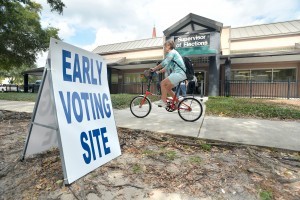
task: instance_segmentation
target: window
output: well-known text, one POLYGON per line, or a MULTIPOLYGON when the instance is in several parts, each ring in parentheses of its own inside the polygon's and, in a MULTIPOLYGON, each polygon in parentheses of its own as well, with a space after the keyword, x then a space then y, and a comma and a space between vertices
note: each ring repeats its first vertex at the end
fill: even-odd
POLYGON ((272 70, 251 70, 251 76, 253 81, 262 82, 271 82, 272 80, 272 70))
POLYGON ((235 70, 231 72, 231 80, 237 80, 235 81, 241 80, 239 81, 244 80, 250 80, 250 70, 235 70))
POLYGON ((275 81, 273 82, 280 81, 288 81, 290 78, 290 81, 295 82, 296 80, 296 69, 294 68, 292 69, 269 69, 241 70, 232 70, 231 73, 231 80, 237 80, 235 81, 242 80, 252 80, 258 82, 270 82, 275 81))
POLYGON ((118 74, 112 74, 111 77, 111 82, 114 83, 118 83, 118 74))
POLYGON ((134 83, 141 82, 141 77, 139 73, 126 73, 128 74, 124 74, 124 82, 127 83, 134 83))
POLYGON ((290 78, 290 81, 295 82, 296 80, 296 69, 273 69, 273 81, 288 81, 290 78))

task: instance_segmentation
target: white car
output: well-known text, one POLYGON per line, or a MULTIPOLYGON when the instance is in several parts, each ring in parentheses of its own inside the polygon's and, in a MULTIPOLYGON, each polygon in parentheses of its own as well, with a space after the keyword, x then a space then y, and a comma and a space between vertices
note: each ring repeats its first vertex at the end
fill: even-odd
POLYGON ((18 90, 18 86, 17 85, 9 84, 5 84, 7 85, 4 84, 2 85, 0 85, 0 92, 4 92, 8 91, 13 92, 11 91, 17 92, 18 90))

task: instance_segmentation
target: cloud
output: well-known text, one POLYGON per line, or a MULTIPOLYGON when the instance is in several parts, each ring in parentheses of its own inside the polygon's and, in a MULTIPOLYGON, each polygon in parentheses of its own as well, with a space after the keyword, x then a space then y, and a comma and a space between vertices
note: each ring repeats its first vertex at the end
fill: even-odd
POLYGON ((127 41, 134 40, 137 38, 136 34, 133 32, 127 31, 125 30, 121 32, 115 32, 110 29, 106 28, 108 27, 102 27, 104 28, 100 28, 97 30, 95 42, 93 44, 81 46, 83 48, 87 50, 91 51, 97 47, 99 45, 111 44, 114 43, 127 41))
POLYGON ((37 67, 44 67, 46 63, 46 60, 48 55, 48 51, 44 52, 42 52, 37 55, 37 58, 36 63, 37 67))
POLYGON ((139 39, 150 38, 152 33, 152 28, 155 22, 158 37, 163 35, 164 30, 188 14, 193 13, 221 22, 225 25, 230 25, 233 27, 290 20, 300 18, 300 2, 297 0, 287 0, 283 1, 271 0, 212 0, 208 1, 190 0, 163 0, 112 0, 63 0, 67 7, 65 9, 62 16, 51 12, 45 0, 41 1, 44 8, 41 17, 44 27, 50 25, 60 29, 59 35, 64 41, 84 48, 90 50, 98 45, 125 41, 139 39), (83 30, 92 30, 95 35, 93 42, 82 37, 82 41, 78 42, 73 38, 83 30))

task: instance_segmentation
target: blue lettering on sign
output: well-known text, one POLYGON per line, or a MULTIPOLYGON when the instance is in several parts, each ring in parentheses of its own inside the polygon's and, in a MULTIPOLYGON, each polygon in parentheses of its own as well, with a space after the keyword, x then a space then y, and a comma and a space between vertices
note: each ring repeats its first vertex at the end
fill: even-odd
POLYGON ((105 154, 106 155, 110 153, 111 152, 109 147, 106 147, 106 143, 108 142, 108 138, 104 136, 104 133, 108 132, 106 131, 106 127, 102 127, 104 128, 101 128, 101 134, 102 132, 101 136, 102 135, 103 146, 105 154))
POLYGON ((73 94, 72 97, 72 104, 73 112, 77 121, 80 122, 83 120, 83 113, 81 101, 79 94, 76 92, 71 93, 73 94), (78 106, 77 107, 79 108, 76 108, 76 101, 78 106))
MULTIPOLYGON (((62 109, 64 113, 67 124, 80 123, 84 121, 97 120, 101 119, 105 120, 110 118, 112 114, 112 108, 108 94, 104 92, 94 93, 72 91, 58 91, 61 103, 62 109)), ((62 50, 62 75, 63 81, 72 82, 83 84, 101 85, 102 83, 101 77, 102 73, 102 63, 100 60, 94 59, 66 50, 62 50)), ((111 149, 108 145, 109 140, 106 127, 105 127, 95 129, 86 131, 80 131, 80 141, 83 152, 82 155, 83 160, 86 164, 90 164, 91 162, 111 153, 111 149)))
POLYGON ((102 105, 106 105, 106 107, 104 107, 105 113, 108 118, 110 118, 111 114, 110 106, 111 105, 107 104, 104 103, 108 101, 108 97, 104 92, 103 96, 102 101, 103 99, 102 105))
POLYGON ((87 152, 83 154, 83 158, 86 164, 89 164, 91 161, 91 152, 89 146, 87 142, 88 141, 88 137, 86 133, 84 132, 82 132, 80 136, 80 139, 82 147, 82 148, 87 152))
POLYGON ((67 123, 69 123, 70 125, 71 121, 71 111, 70 96, 70 92, 67 92, 67 105, 64 98, 63 93, 62 91, 59 91, 60 98, 62 103, 63 109, 66 117, 67 123))
POLYGON ((82 93, 74 92, 66 92, 66 94, 65 95, 63 91, 59 91, 59 94, 61 102, 64 112, 67 123, 70 124, 72 123, 72 116, 74 116, 77 122, 81 122, 86 119, 86 120, 90 121, 91 117, 90 114, 90 110, 92 111, 93 117, 94 120, 99 119, 110 118, 112 113, 111 112, 112 110, 111 105, 109 101, 108 95, 105 93, 94 93, 80 92, 82 93))
POLYGON ((100 112, 102 118, 104 118, 103 107, 102 108, 102 103, 101 99, 100 94, 96 95, 98 94, 92 94, 94 95, 94 99, 96 110, 97 118, 101 117, 99 115, 100 112))
POLYGON ((110 147, 107 146, 108 140, 108 139, 105 135, 105 133, 107 133, 106 127, 102 127, 102 128, 88 131, 88 135, 86 132, 81 132, 80 137, 81 146, 85 152, 82 154, 84 162, 88 165, 92 160, 93 159, 94 161, 98 159, 96 158, 100 158, 104 155, 102 154, 107 155, 111 153, 110 147), (96 140, 96 144, 95 144, 94 146, 94 139, 96 140), (96 155, 96 151, 98 151, 97 157, 96 155), (101 134, 101 139, 100 137, 101 134), (96 145, 96 149, 95 146, 95 145, 96 145))
POLYGON ((88 93, 81 93, 81 98, 84 102, 86 113, 88 122, 89 120, 90 122, 90 117, 88 105, 89 96, 88 93))
MULTIPOLYGON (((91 75, 92 83, 93 85, 97 85, 97 80, 94 76, 94 69, 93 64, 93 60, 92 58, 90 64, 91 62, 91 75)), ((102 68, 101 69, 102 71, 102 68)))
POLYGON ((96 61, 97 66, 98 74, 99 85, 101 85, 101 78, 102 66, 102 62, 96 61))
POLYGON ((87 80, 88 84, 91 84, 89 72, 90 71, 89 60, 87 57, 83 56, 82 59, 82 61, 83 65, 82 63, 83 69, 83 83, 86 83, 87 80))
POLYGON ((77 82, 76 81, 77 78, 81 84, 82 82, 81 71, 79 61, 79 55, 77 54, 75 54, 74 66, 73 77, 73 82, 77 82))
POLYGON ((76 53, 72 54, 72 52, 66 50, 62 50, 62 60, 63 80, 65 81, 72 82, 76 82, 86 84, 100 85, 102 84, 101 80, 102 68, 102 62, 98 60, 89 59, 88 57, 84 56, 82 56, 76 53), (68 68, 71 73, 72 70, 72 74, 68 73, 67 70, 68 68), (69 61, 70 59, 70 62, 67 61, 67 57, 69 61))
POLYGON ((67 71, 66 73, 67 69, 71 69, 71 64, 65 60, 67 59, 65 58, 71 58, 71 52, 64 50, 62 52, 62 59, 63 69, 62 67, 63 71, 63 79, 64 81, 68 81, 72 82, 72 76, 68 74, 67 75, 67 71))

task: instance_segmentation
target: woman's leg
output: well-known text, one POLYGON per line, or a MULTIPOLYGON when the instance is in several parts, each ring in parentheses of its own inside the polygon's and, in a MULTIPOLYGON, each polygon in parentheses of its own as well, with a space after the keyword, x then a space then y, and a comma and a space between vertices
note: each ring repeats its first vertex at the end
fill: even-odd
POLYGON ((186 92, 187 88, 186 90, 186 85, 181 85, 182 96, 185 97, 186 96, 186 92))
POLYGON ((172 90, 173 86, 174 87, 173 85, 167 77, 166 79, 164 79, 161 83, 161 93, 162 93, 161 97, 162 101, 166 103, 167 99, 167 94, 171 95, 173 98, 175 94, 172 90))
POLYGON ((177 99, 180 95, 181 88, 178 86, 176 88, 175 86, 175 91, 177 91, 176 95, 177 99))

